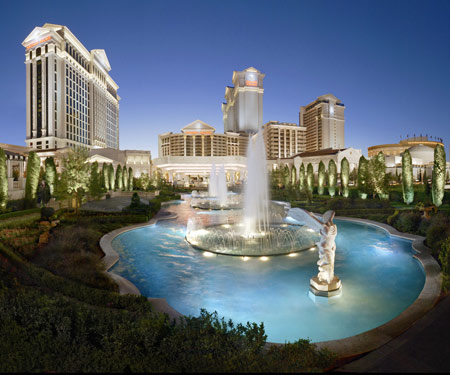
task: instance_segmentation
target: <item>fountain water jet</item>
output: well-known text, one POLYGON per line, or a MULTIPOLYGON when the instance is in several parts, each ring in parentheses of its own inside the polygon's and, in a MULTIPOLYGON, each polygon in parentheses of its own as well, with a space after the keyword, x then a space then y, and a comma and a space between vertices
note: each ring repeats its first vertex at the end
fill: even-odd
POLYGON ((260 129, 258 133, 252 136, 249 141, 247 155, 247 178, 244 190, 244 223, 245 235, 250 237, 263 234, 267 231, 269 224, 269 202, 268 177, 266 163, 266 153, 262 130, 260 129))
POLYGON ((227 202, 227 186, 225 170, 224 165, 222 165, 219 170, 219 173, 217 177, 217 189, 218 193, 219 205, 222 207, 226 206, 227 202))
POLYGON ((208 189, 209 195, 209 197, 217 197, 218 195, 218 184, 216 172, 216 167, 214 163, 213 163, 211 167, 209 183, 208 189))

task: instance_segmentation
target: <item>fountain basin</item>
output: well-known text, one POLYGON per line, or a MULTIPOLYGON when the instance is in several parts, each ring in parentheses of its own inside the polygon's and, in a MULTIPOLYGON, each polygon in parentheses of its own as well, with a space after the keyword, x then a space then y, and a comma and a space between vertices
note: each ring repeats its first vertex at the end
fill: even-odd
POLYGON ((223 255, 253 257, 285 255, 315 248, 315 244, 321 237, 309 228, 303 225, 282 223, 272 223, 265 231, 252 233, 251 234, 245 233, 245 228, 243 223, 238 224, 218 224, 202 227, 198 229, 189 231, 186 235, 186 241, 195 249, 223 255))

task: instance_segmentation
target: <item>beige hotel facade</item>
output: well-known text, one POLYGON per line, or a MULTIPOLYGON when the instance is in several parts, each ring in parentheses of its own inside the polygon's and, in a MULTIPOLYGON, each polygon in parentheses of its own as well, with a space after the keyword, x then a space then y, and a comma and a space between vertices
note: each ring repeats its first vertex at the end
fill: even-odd
POLYGON ((25 48, 26 80, 26 145, 32 149, 56 149, 79 146, 89 148, 119 148, 119 105, 118 86, 109 74, 111 67, 104 50, 96 49, 89 51, 83 45, 66 26, 46 23, 41 27, 35 27, 22 43, 25 48))

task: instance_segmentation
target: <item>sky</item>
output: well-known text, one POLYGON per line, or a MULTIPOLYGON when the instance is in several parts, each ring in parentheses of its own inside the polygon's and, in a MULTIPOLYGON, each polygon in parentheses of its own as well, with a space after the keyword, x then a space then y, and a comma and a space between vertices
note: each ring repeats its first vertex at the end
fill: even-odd
POLYGON ((225 86, 230 85, 233 71, 253 66, 266 74, 264 86, 263 123, 271 120, 298 123, 300 106, 308 104, 324 93, 332 93, 345 104, 345 145, 362 150, 367 156, 367 146, 398 142, 401 136, 426 134, 443 138, 448 159, 450 133, 450 1, 381 0, 335 1, 194 0, 62 1, 0 1, 0 31, 3 36, 0 63, 0 142, 25 145, 26 120, 24 47, 20 44, 36 26, 50 23, 66 25, 87 49, 105 49, 111 66, 110 74, 119 86, 120 104, 120 148, 150 150, 153 158, 158 156, 158 134, 169 131, 176 132, 197 118, 215 127, 217 132, 223 132, 221 104, 224 100, 225 86))

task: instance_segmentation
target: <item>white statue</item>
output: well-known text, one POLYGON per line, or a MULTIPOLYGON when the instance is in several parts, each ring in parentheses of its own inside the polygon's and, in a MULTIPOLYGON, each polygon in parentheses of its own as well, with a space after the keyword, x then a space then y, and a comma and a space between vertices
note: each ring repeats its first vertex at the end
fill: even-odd
POLYGON ((320 241, 316 243, 319 250, 319 259, 317 263, 319 267, 319 272, 317 276, 317 281, 321 284, 335 284, 340 289, 340 280, 334 274, 335 251, 336 249, 335 239, 337 234, 337 226, 332 222, 335 215, 335 211, 326 211, 322 218, 322 221, 309 212, 298 208, 294 208, 289 211, 289 215, 295 219, 303 223, 321 235, 320 241))

